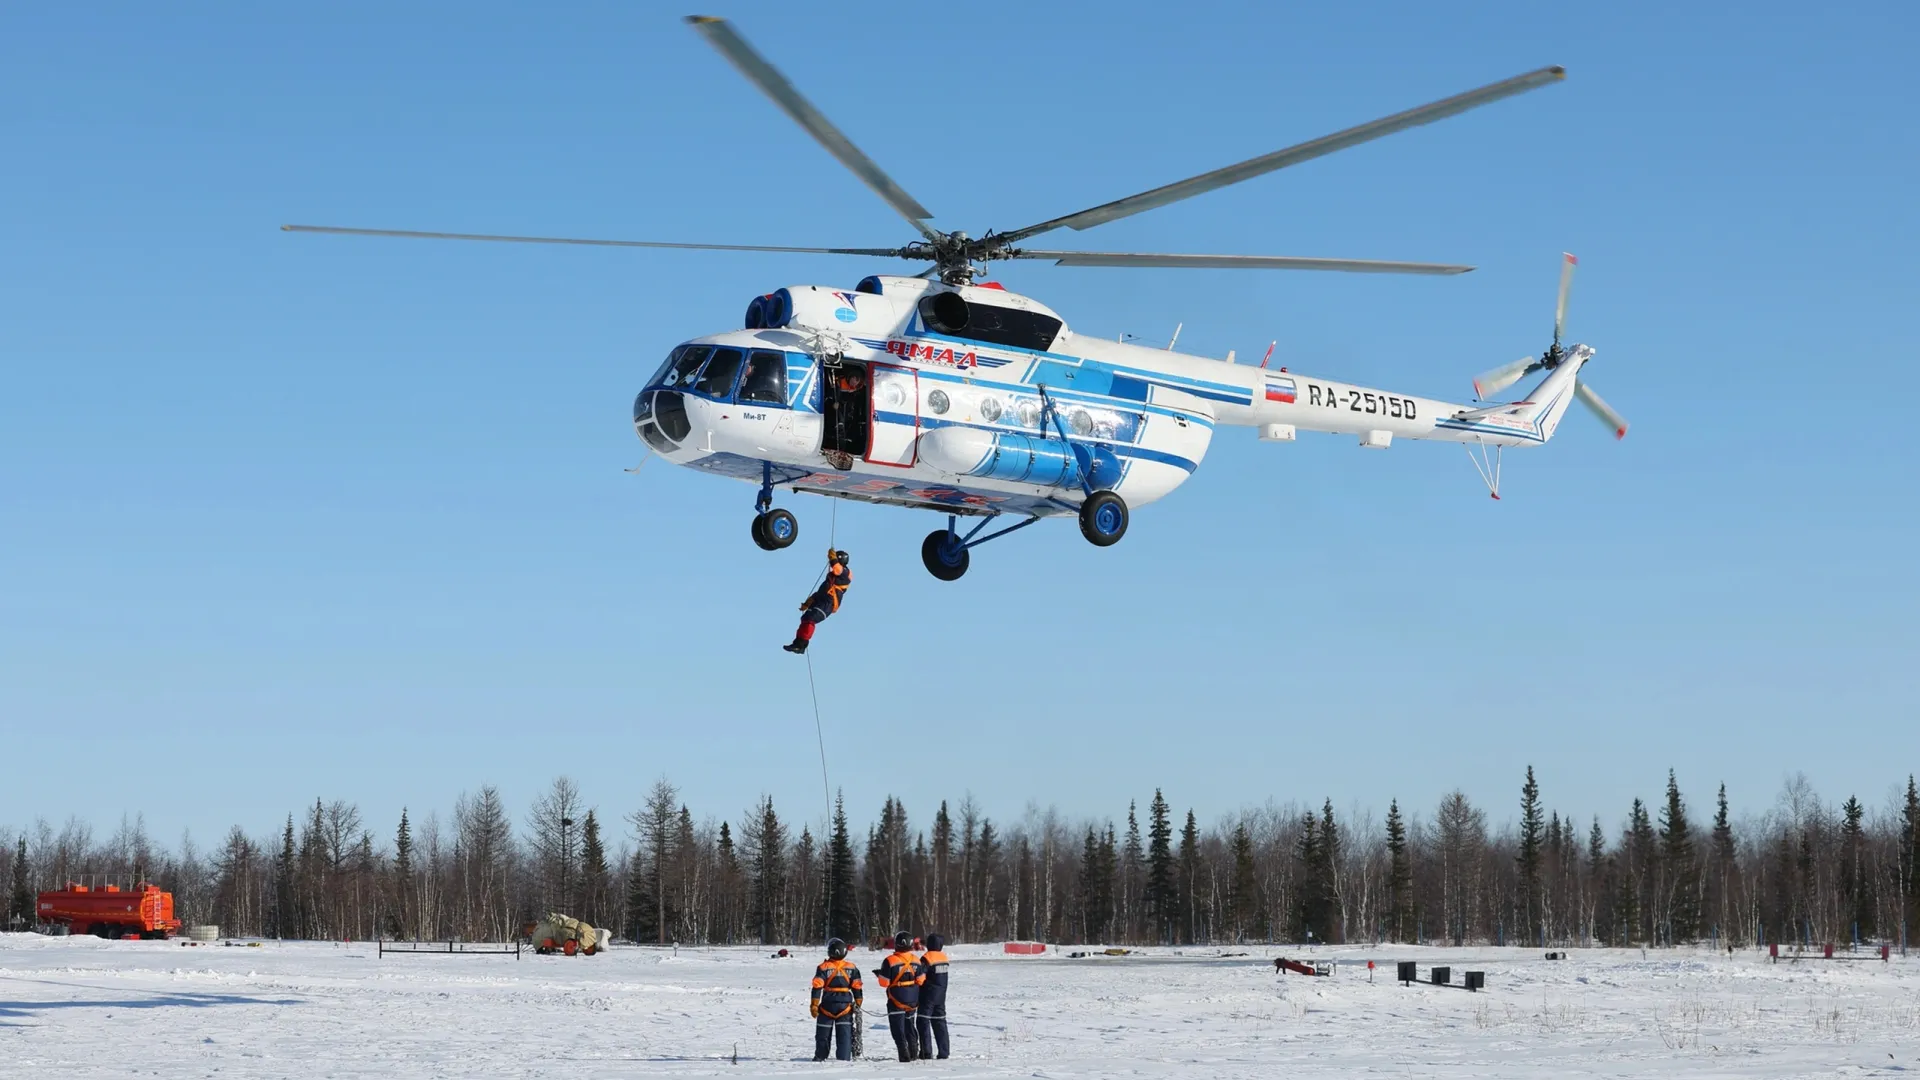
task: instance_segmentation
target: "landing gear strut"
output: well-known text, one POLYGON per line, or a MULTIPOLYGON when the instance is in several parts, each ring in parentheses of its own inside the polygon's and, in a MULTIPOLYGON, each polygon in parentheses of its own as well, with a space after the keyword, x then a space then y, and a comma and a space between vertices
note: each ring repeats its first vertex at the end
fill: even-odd
POLYGON ((923 563, 932 575, 943 581, 955 581, 967 572, 970 562, 970 549, 1039 521, 1039 517, 1029 517, 1015 524, 975 539, 999 514, 988 514, 963 536, 957 530, 957 518, 950 514, 948 528, 930 533, 923 542, 922 551, 923 563))
POLYGON ((770 463, 763 462, 763 481, 755 502, 756 513, 751 526, 751 535, 756 546, 769 551, 780 550, 789 546, 797 539, 798 531, 797 519, 788 510, 772 508, 773 487, 770 463))
POLYGON ((1081 470, 1081 485, 1087 496, 1079 511, 1079 521, 1083 536, 1094 545, 1104 547, 1117 543, 1126 533, 1130 515, 1125 501, 1113 490, 1094 490, 1096 458, 1093 453, 1075 444, 1062 423, 1058 411, 1044 384, 1039 384, 1038 390, 1042 400, 1040 426, 1044 432, 1050 424, 1062 443, 1072 450, 1081 470))

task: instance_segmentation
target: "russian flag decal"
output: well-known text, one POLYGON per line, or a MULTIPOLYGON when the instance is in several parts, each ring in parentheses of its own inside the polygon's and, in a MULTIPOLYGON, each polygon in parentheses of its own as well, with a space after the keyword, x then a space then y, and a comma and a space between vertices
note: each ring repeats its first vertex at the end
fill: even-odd
POLYGON ((1272 402, 1291 403, 1296 403, 1296 388, 1293 379, 1268 377, 1265 383, 1265 399, 1272 402))

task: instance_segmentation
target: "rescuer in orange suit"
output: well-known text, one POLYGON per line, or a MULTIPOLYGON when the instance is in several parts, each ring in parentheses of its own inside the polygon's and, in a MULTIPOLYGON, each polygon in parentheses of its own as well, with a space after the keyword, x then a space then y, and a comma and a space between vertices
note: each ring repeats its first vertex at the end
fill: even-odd
POLYGON ((885 989, 889 1027, 901 1062, 911 1062, 918 1056, 919 1042, 915 1023, 920 987, 925 981, 925 974, 913 949, 914 940, 911 934, 903 931, 896 934, 894 941, 895 950, 876 971, 879 985, 885 989))
POLYGON ((853 1015, 860 1008, 862 1000, 862 983, 858 967, 846 958, 848 949, 844 941, 835 937, 827 944, 828 958, 819 964, 812 980, 810 1013, 816 1020, 814 1061, 825 1061, 831 1048, 840 1061, 852 1060, 853 1015))
POLYGON ((862 371, 858 366, 849 366, 842 369, 836 383, 838 389, 843 392, 850 393, 856 392, 861 389, 864 384, 864 379, 862 371))
POLYGON ((946 1009, 949 957, 943 952, 944 938, 936 932, 924 936, 925 951, 919 957, 923 982, 920 988, 916 1017, 920 1058, 948 1059, 950 1051, 949 1034, 946 1009))
POLYGON ((798 654, 806 652, 817 624, 838 611, 843 598, 851 582, 847 553, 843 550, 828 549, 828 571, 820 586, 801 605, 802 616, 793 642, 782 647, 787 651, 798 654))

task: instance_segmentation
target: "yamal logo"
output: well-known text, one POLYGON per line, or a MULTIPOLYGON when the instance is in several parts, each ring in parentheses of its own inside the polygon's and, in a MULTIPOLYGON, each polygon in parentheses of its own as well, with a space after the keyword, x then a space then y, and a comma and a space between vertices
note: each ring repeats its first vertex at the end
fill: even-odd
POLYGON ((843 323, 852 323, 858 320, 858 314, 855 299, 855 294, 841 291, 836 291, 831 294, 843 305, 835 309, 834 316, 843 323))

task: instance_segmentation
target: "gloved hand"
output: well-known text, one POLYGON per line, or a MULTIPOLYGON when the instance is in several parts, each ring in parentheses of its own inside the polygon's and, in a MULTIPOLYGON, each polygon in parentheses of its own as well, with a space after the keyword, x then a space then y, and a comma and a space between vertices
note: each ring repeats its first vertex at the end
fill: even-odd
POLYGON ((817 1019, 820 1013, 820 1007, 819 1002, 815 1001, 810 1003, 810 1016, 817 1019))

